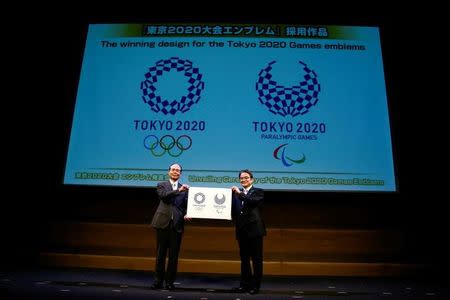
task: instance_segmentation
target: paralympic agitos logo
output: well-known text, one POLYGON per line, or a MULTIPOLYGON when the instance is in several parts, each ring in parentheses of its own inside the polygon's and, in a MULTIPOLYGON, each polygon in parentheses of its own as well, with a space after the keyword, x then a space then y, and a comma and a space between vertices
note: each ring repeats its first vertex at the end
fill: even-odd
POLYGON ((279 146, 275 149, 273 153, 273 157, 278 160, 281 160, 284 166, 288 167, 293 165, 294 164, 300 164, 305 162, 306 161, 306 157, 303 153, 301 158, 297 159, 293 159, 286 155, 286 148, 288 144, 289 143, 286 143, 279 146), (280 153, 281 150, 281 155, 280 153))

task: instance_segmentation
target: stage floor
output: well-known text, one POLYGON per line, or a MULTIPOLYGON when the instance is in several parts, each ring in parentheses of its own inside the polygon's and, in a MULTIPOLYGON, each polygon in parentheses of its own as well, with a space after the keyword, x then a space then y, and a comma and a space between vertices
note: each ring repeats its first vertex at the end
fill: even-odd
POLYGON ((155 291, 150 289, 153 278, 153 272, 114 270, 84 269, 29 269, 0 271, 0 299, 147 299, 198 299, 202 300, 225 299, 237 300, 250 299, 355 299, 450 299, 450 291, 444 279, 440 282, 429 278, 420 279, 404 278, 305 277, 287 277, 265 276, 262 285, 260 293, 256 295, 232 292, 232 288, 239 285, 238 277, 227 275, 195 274, 180 273, 175 284, 176 289, 172 291, 164 290, 155 291))

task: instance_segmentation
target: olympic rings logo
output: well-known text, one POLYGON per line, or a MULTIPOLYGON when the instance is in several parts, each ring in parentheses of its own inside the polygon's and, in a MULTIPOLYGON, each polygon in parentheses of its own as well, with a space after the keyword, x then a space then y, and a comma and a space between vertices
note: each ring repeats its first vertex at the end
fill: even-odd
POLYGON ((186 135, 182 135, 176 139, 171 135, 165 135, 159 139, 156 135, 149 135, 144 138, 144 147, 151 152, 153 156, 159 157, 163 156, 166 152, 173 157, 177 157, 181 155, 184 151, 189 149, 192 145, 192 138, 186 135))

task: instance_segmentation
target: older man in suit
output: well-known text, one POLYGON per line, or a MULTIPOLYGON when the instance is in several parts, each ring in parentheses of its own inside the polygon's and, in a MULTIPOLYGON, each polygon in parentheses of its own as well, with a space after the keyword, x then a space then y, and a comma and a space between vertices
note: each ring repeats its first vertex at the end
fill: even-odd
POLYGON ((161 289, 165 280, 165 288, 169 290, 174 289, 174 283, 177 271, 178 258, 184 227, 184 220, 189 218, 185 217, 186 213, 188 192, 189 186, 185 184, 181 184, 179 181, 182 171, 181 165, 175 163, 170 166, 168 172, 169 180, 157 184, 157 194, 160 201, 152 220, 151 225, 156 229, 157 245, 156 255, 155 278, 151 288, 154 289, 161 289), (167 252, 168 252, 168 261, 167 270, 165 269, 167 252))
POLYGON ((264 195, 264 190, 253 186, 254 179, 251 171, 246 169, 239 172, 239 178, 242 188, 234 186, 232 188, 233 195, 232 212, 233 221, 235 225, 236 238, 238 242, 241 264, 241 269, 240 286, 233 289, 239 292, 248 292, 251 294, 258 294, 260 289, 263 271, 263 238, 266 234, 265 225, 262 218, 261 211, 264 195), (253 273, 250 263, 250 259, 252 261, 253 273))

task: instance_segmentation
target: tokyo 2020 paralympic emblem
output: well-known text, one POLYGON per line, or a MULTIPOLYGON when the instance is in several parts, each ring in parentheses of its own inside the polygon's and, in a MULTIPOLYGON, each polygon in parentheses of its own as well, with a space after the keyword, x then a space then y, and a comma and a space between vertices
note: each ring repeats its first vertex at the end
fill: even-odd
POLYGON ((298 115, 303 115, 309 112, 310 108, 316 105, 318 101, 318 97, 321 87, 318 81, 316 72, 310 69, 306 64, 301 61, 299 61, 304 73, 303 80, 299 82, 299 85, 288 87, 281 86, 273 79, 271 74, 272 68, 276 61, 272 61, 265 68, 260 71, 256 85, 256 90, 259 96, 258 98, 261 104, 265 105, 271 113, 285 116, 290 115, 294 117, 298 115))
POLYGON ((141 82, 140 88, 142 91, 142 98, 144 102, 150 106, 151 110, 158 113, 161 112, 166 115, 168 114, 175 115, 177 112, 184 113, 190 110, 191 106, 199 102, 205 84, 202 80, 202 74, 200 74, 199 69, 194 67, 192 61, 185 59, 181 59, 177 57, 172 57, 169 59, 164 59, 157 61, 155 65, 149 68, 149 71, 145 75, 145 80, 141 82), (160 77, 164 75, 164 72, 172 72, 170 71, 183 72, 187 79, 189 85, 185 94, 179 99, 172 100, 166 99, 159 95, 155 85, 160 77))
POLYGON ((215 195, 214 200, 216 204, 221 205, 225 202, 226 198, 224 194, 220 193, 219 193, 215 195))

